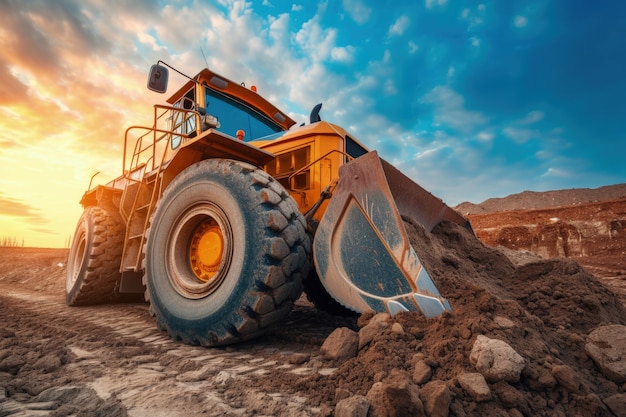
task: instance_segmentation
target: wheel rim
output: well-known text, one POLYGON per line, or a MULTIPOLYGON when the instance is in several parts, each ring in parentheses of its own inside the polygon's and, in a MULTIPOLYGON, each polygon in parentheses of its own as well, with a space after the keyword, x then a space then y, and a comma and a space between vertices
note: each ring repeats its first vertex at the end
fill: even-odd
POLYGON ((225 213, 218 207, 211 203, 203 203, 191 208, 181 215, 173 226, 172 232, 168 238, 166 258, 167 264, 168 276, 173 287, 179 294, 186 298, 195 299, 206 297, 218 288, 227 274, 232 256, 232 231, 225 213))

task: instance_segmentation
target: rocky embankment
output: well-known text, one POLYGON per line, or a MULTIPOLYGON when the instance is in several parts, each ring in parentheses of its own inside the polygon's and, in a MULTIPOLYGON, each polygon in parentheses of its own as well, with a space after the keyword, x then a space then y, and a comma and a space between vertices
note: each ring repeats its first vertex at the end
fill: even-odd
POLYGON ((489 246, 507 248, 518 251, 527 251, 544 258, 572 258, 593 274, 609 280, 609 284, 619 293, 626 294, 626 183, 594 189, 575 189, 538 193, 529 191, 502 198, 493 198, 479 204, 463 203, 455 208, 469 218, 478 238, 489 246))

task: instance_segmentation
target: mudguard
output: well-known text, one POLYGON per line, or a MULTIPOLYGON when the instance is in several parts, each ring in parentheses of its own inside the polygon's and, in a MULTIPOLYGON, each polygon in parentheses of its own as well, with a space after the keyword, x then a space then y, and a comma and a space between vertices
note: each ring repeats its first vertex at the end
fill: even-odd
POLYGON ((421 311, 426 317, 435 317, 452 308, 447 300, 441 296, 436 286, 410 244, 401 216, 407 216, 422 224, 428 232, 442 220, 453 221, 472 230, 466 219, 383 160, 373 151, 346 164, 340 170, 340 178, 318 227, 314 239, 314 260, 320 280, 330 295, 347 308, 359 312, 370 310, 395 314, 401 311, 421 311))

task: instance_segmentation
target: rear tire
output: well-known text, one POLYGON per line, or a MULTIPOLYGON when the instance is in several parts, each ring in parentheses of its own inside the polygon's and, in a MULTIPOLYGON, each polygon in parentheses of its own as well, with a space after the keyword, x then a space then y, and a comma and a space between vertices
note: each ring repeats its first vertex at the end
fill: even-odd
POLYGON ((114 300, 116 287, 121 277, 120 267, 124 236, 124 225, 119 217, 93 205, 85 209, 77 224, 70 250, 66 274, 66 303, 71 306, 86 305, 108 302, 114 300))
POLYGON ((263 333, 274 323, 286 316, 302 292, 302 278, 308 274, 310 243, 305 231, 305 221, 296 204, 280 184, 263 171, 249 164, 232 160, 212 159, 196 163, 182 172, 169 184, 157 206, 151 220, 144 257, 146 296, 159 327, 166 330, 173 339, 204 346, 221 345, 247 340, 263 333))

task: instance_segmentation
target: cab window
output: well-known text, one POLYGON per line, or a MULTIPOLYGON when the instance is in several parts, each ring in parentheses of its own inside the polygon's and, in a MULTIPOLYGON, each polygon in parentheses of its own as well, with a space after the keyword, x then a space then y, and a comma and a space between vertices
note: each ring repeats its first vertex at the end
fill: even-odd
MULTIPOLYGON (((182 111, 173 110, 170 120, 170 130, 175 133, 188 135, 196 131, 196 119, 194 113, 182 111)), ((195 97, 195 88, 192 88, 180 99, 172 107, 188 110, 193 110, 196 108, 195 97)), ((181 144, 183 137, 175 134, 172 135, 171 148, 175 149, 181 144)))
POLYGON ((235 137, 238 130, 243 130, 245 133, 245 141, 248 141, 272 134, 283 131, 280 126, 267 117, 248 106, 212 89, 205 87, 205 100, 207 113, 217 117, 221 125, 216 129, 230 136, 235 137))

